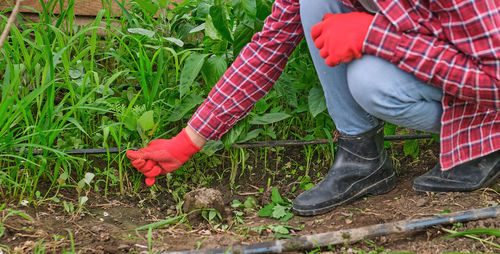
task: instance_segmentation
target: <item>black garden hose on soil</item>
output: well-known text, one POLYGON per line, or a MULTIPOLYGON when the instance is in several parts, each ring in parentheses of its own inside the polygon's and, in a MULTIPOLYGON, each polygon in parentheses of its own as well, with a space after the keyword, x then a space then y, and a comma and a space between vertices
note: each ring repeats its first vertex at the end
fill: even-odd
MULTIPOLYGON (((266 141, 249 142, 241 143, 236 143, 231 147, 238 148, 252 148, 265 147, 288 146, 317 145, 320 144, 328 144, 331 142, 327 139, 317 139, 313 140, 288 140, 266 141)), ((124 147, 121 148, 115 147, 111 148, 99 148, 77 149, 71 149, 64 151, 60 151, 67 154, 78 155, 101 154, 113 153, 117 153, 125 151, 129 149, 138 149, 141 147, 132 147, 128 148, 124 147)), ((384 141, 398 141, 416 139, 427 139, 432 138, 432 135, 426 134, 422 134, 418 135, 389 135, 384 137, 384 141)), ((33 155, 43 154, 43 149, 34 149, 32 152, 33 155)), ((16 152, 26 151, 28 149, 16 149, 16 152)))

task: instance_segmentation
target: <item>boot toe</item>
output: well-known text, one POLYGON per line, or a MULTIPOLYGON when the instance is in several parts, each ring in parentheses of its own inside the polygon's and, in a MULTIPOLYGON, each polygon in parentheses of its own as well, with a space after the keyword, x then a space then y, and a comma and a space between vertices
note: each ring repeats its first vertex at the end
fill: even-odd
POLYGON ((318 195, 318 191, 313 191, 314 187, 313 189, 306 191, 302 193, 294 199, 293 204, 293 210, 297 215, 304 216, 311 216, 321 214, 330 211, 335 207, 329 204, 332 199, 321 199, 320 197, 324 196, 327 197, 331 197, 331 195, 318 195))
POLYGON ((425 176, 425 175, 416 178, 413 183, 413 189, 417 192, 448 192, 452 191, 456 192, 465 191, 472 191, 478 187, 474 184, 461 181, 457 181, 452 179, 448 179, 432 176, 425 176))

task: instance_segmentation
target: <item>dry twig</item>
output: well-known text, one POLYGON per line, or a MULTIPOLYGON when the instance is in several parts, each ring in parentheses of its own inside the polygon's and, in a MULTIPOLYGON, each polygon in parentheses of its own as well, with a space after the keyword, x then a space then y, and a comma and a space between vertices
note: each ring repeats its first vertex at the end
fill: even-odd
POLYGON ((12 25, 14 22, 14 20, 17 15, 19 11, 22 0, 17 0, 15 5, 8 20, 3 32, 2 33, 0 39, 0 49, 2 48, 5 41, 10 31, 10 29, 12 25))

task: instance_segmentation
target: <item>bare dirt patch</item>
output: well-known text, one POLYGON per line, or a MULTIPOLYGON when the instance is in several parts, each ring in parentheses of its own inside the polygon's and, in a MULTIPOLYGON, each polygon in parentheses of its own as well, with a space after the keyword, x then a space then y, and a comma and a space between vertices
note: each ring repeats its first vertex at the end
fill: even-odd
MULTIPOLYGON (((167 191, 153 192, 145 186, 140 193, 124 197, 107 197, 91 194, 82 213, 69 215, 61 205, 53 203, 41 205, 36 208, 10 205, 6 208, 23 212, 33 217, 31 221, 16 215, 9 216, 4 220, 5 232, 0 240, 0 244, 7 246, 13 253, 30 253, 43 250, 47 253, 59 253, 73 250, 77 253, 139 253, 148 251, 148 246, 155 252, 214 248, 237 244, 249 244, 277 239, 275 234, 268 228, 261 226, 282 224, 297 229, 290 233, 292 237, 416 218, 447 212, 453 212, 500 204, 499 181, 491 188, 469 193, 455 193, 420 195, 415 193, 411 188, 413 179, 437 163, 437 146, 433 145, 425 148, 418 160, 401 156, 402 151, 393 151, 398 159, 399 166, 397 187, 387 194, 367 197, 323 215, 312 217, 294 217, 285 223, 272 219, 257 216, 257 211, 246 211, 239 218, 245 221, 237 223, 231 205, 234 199, 243 202, 250 196, 256 197, 261 206, 269 202, 270 189, 268 186, 269 178, 273 179, 271 186, 277 186, 283 196, 292 199, 302 191, 292 191, 294 186, 300 184, 295 177, 284 176, 285 171, 279 169, 291 164, 304 165, 303 156, 299 148, 287 148, 282 152, 280 161, 276 163, 276 169, 260 170, 258 159, 253 167, 237 179, 238 190, 231 190, 227 181, 227 173, 221 182, 213 182, 212 187, 221 191, 227 212, 232 216, 224 216, 223 221, 208 221, 202 218, 168 225, 152 230, 150 237, 147 230, 133 231, 137 227, 175 217, 182 214, 182 209, 167 191)), ((468 238, 457 238, 446 240, 439 239, 448 234, 442 230, 442 226, 436 226, 428 229, 397 235, 384 236, 353 244, 333 246, 322 251, 336 253, 353 253, 363 251, 375 253, 393 251, 401 251, 419 253, 468 252, 499 253, 499 249, 468 238)), ((462 230, 476 228, 500 228, 500 219, 496 218, 454 225, 455 230, 462 230)), ((327 162, 317 163, 317 159, 310 173, 313 182, 317 182, 328 170, 327 162)), ((71 199, 77 203, 76 193, 64 193, 66 198, 71 199)), ((489 238, 490 241, 500 244, 500 239, 489 238)), ((450 230, 453 225, 445 225, 450 230)), ((5 218, 5 211, 0 218, 5 218)))

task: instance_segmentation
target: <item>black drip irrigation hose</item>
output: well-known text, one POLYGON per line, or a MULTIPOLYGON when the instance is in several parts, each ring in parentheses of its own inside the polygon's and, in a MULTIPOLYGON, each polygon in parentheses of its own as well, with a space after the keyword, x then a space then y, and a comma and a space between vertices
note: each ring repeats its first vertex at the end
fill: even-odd
MULTIPOLYGON (((241 143, 237 143, 232 146, 234 148, 254 148, 265 147, 288 146, 317 145, 320 144, 328 144, 331 142, 327 139, 317 139, 313 140, 287 140, 267 141, 247 142, 241 143)), ((111 148, 99 148, 77 149, 71 149, 64 151, 60 151, 67 154, 76 155, 104 154, 111 153, 117 153, 132 149, 136 150, 141 147, 121 147, 123 148, 116 147, 111 148)), ((432 138, 432 135, 426 134, 422 134, 418 135, 389 135, 384 137, 384 141, 398 141, 416 139, 427 139, 432 138)), ((38 155, 43 154, 43 149, 34 149, 32 152, 33 155, 38 155)), ((16 149, 15 152, 27 152, 27 149, 16 149)))
POLYGON ((389 223, 372 225, 351 229, 341 230, 311 235, 306 235, 291 239, 278 240, 248 245, 241 245, 229 246, 224 248, 195 250, 172 252, 165 252, 172 254, 193 254, 232 253, 237 254, 278 253, 303 250, 309 250, 325 247, 332 245, 357 242, 361 240, 390 234, 408 232, 442 224, 448 224, 496 217, 500 217, 500 206, 495 207, 491 207, 468 210, 414 219, 397 221, 389 223))

